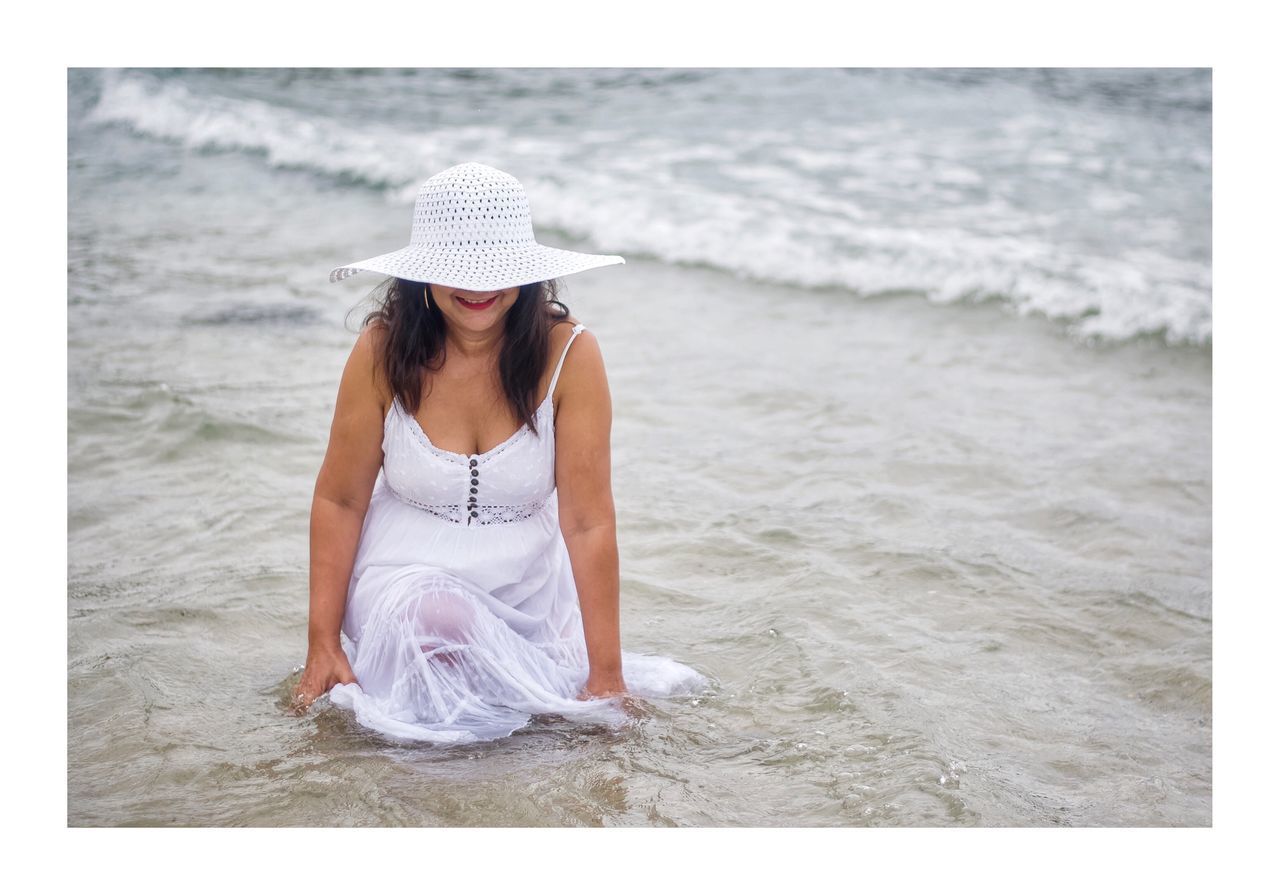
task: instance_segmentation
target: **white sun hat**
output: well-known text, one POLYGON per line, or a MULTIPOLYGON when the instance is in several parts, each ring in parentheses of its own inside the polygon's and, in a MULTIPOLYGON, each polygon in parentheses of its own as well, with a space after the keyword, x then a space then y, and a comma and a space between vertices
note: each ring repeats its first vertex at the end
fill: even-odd
POLYGON ((425 181, 420 188, 415 205, 410 244, 404 248, 333 269, 328 277, 333 283, 365 270, 409 280, 474 291, 498 290, 543 281, 599 267, 626 263, 622 256, 590 254, 544 246, 535 241, 526 193, 520 182, 510 174, 480 163, 465 163, 448 168, 425 181))

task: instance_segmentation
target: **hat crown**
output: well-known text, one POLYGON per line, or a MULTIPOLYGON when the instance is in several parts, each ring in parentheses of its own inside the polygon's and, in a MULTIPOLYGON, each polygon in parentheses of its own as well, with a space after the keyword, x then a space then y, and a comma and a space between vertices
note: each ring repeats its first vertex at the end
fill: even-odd
POLYGON ((462 248, 499 245, 515 247, 536 245, 527 196, 521 183, 513 176, 490 166, 476 163, 464 163, 447 169, 433 176, 421 185, 415 204, 411 241, 411 245, 462 248))

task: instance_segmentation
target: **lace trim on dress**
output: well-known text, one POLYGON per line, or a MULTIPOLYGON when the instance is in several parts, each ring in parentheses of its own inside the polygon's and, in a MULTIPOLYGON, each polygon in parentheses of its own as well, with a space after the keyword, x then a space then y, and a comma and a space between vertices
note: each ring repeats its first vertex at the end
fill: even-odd
POLYGON ((435 505, 422 503, 399 492, 389 486, 388 488, 397 498, 406 503, 447 521, 457 524, 470 524, 485 525, 514 523, 531 518, 543 510, 551 500, 552 494, 541 500, 519 505, 480 505, 470 512, 463 504, 435 505))
POLYGON ((496 505, 480 506, 476 508, 477 516, 472 520, 478 525, 505 524, 522 521, 536 515, 544 509, 551 499, 549 495, 542 500, 515 506, 496 505))

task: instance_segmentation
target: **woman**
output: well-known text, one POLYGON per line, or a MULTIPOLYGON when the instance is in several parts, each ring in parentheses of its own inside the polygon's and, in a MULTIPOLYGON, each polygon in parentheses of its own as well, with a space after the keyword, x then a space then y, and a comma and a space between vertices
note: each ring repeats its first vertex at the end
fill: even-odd
POLYGON ((508 735, 539 713, 600 717, 603 700, 627 694, 666 696, 704 682, 695 670, 667 659, 624 652, 620 647, 618 555, 610 480, 611 401, 600 349, 594 337, 555 298, 555 277, 623 262, 623 258, 558 250, 535 242, 525 192, 515 177, 471 162, 448 169, 425 182, 417 196, 410 246, 332 271, 332 282, 366 269, 390 275, 381 306, 368 317, 341 379, 327 453, 317 480, 312 510, 309 648, 294 704, 303 710, 325 691, 366 726, 394 737, 445 743, 468 742, 508 735))

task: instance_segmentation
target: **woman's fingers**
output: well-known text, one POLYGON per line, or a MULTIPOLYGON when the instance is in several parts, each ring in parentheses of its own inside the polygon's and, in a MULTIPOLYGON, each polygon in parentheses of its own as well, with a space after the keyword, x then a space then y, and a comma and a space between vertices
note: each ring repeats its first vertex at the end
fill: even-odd
POLYGON ((305 712, 323 690, 318 690, 313 682, 316 676, 315 671, 310 665, 304 669, 302 677, 294 689, 290 708, 297 714, 305 712))
POLYGON ((320 695, 328 692, 334 685, 358 683, 346 655, 338 655, 329 667, 321 670, 309 664, 304 670, 302 677, 294 691, 290 707, 295 713, 300 714, 306 711, 320 695))
POLYGON ((577 694, 576 698, 580 700, 603 698, 626 697, 629 691, 623 686, 606 687, 602 688, 598 691, 593 691, 589 685, 584 685, 577 694))
POLYGON ((306 711, 314 700, 315 696, 310 694, 300 685, 295 689, 290 706, 291 710, 296 714, 300 714, 306 711))

